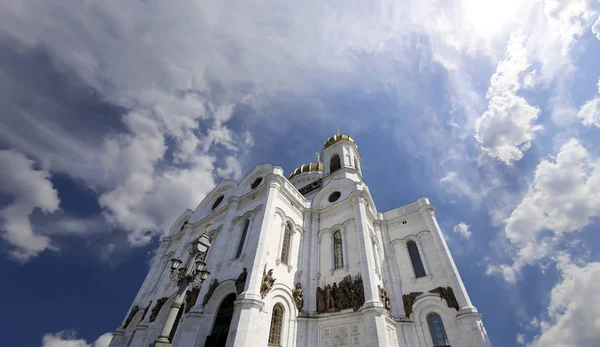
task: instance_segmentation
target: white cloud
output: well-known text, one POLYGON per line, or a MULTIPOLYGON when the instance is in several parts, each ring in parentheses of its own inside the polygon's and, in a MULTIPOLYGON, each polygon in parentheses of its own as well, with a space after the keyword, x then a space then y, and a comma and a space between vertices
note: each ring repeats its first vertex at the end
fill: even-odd
POLYGON ((72 332, 63 331, 53 334, 47 334, 43 336, 42 345, 41 347, 108 347, 109 344, 112 338, 112 333, 107 333, 101 336, 93 343, 89 344, 83 339, 77 339, 75 334, 72 332))
POLYGON ((592 31, 596 36, 599 41, 600 39, 600 15, 599 15, 597 20, 596 21, 592 26, 592 31))
POLYGON ((516 338, 516 342, 519 344, 524 345, 525 343, 525 336, 523 334, 519 333, 518 333, 516 338))
MULTIPOLYGON (((595 125, 595 126, 600 128, 600 96, 596 96, 596 97, 584 103, 577 114, 577 117, 582 120, 582 123, 587 126, 595 125)), ((600 79, 598 85, 598 93, 600 93, 600 79)))
POLYGON ((562 274, 561 282, 552 289, 549 306, 547 312, 548 317, 540 323, 542 331, 529 346, 535 347, 542 346, 580 347, 597 345, 600 340, 600 294, 598 290, 597 281, 600 276, 600 263, 596 262, 586 264, 582 266, 578 266, 570 262, 567 257, 561 256, 558 262, 558 267, 562 274))
POLYGON ((521 75, 529 68, 530 64, 527 59, 525 44, 526 40, 522 32, 518 32, 512 35, 508 44, 506 57, 498 66, 496 72, 491 78, 487 96, 489 100, 488 109, 477 120, 475 124, 476 133, 475 137, 485 151, 491 156, 499 159, 508 164, 512 161, 519 161, 523 156, 525 151, 530 148, 535 133, 543 128, 532 123, 538 118, 540 111, 537 107, 532 106, 522 97, 515 94, 521 87, 521 75))
MULTIPOLYGON (((348 87, 347 81, 360 75, 363 64, 356 59, 356 52, 378 53, 383 49, 397 53, 407 47, 386 43, 410 34, 401 27, 405 21, 396 21, 403 12, 401 7, 384 5, 360 5, 329 11, 323 3, 291 3, 267 2, 258 4, 188 1, 181 6, 152 2, 136 2, 104 1, 86 6, 59 0, 51 3, 46 1, 4 1, 0 6, 0 32, 27 48, 43 48, 60 69, 75 74, 87 88, 91 87, 103 101, 123 107, 125 131, 94 135, 94 144, 71 128, 73 122, 68 117, 45 122, 49 108, 19 110, 9 106, 4 113, 16 116, 12 119, 28 119, 23 131, 14 131, 15 124, 1 130, 11 145, 19 147, 52 170, 61 171, 83 180, 100 194, 99 202, 109 223, 130 231, 129 240, 135 244, 147 242, 154 235, 163 233, 184 208, 193 208, 214 184, 213 174, 241 177, 241 163, 237 160, 253 143, 251 134, 245 131, 238 135, 227 126, 237 105, 244 104, 259 110, 266 103, 287 93, 299 98, 319 85, 331 89, 348 87), (225 149, 226 167, 216 169, 213 151, 216 147, 225 149), (388 9, 396 14, 388 17, 388 9)), ((15 100, 39 95, 26 88, 21 88, 18 95, 8 95, 15 100)), ((29 79, 15 78, 4 85, 7 91, 29 79)), ((396 83, 396 77, 388 76, 389 83, 396 83)), ((54 101, 49 97, 42 105, 54 101)))
POLYGON ((596 97, 586 102, 581 108, 577 114, 577 117, 581 119, 583 124, 587 126, 593 125, 600 128, 600 98, 596 97))
POLYGON ((2 150, 0 156, 0 192, 7 194, 13 201, 3 208, 0 213, 2 232, 2 237, 15 248, 9 253, 15 258, 21 261, 27 261, 46 249, 53 249, 49 237, 34 232, 29 217, 36 207, 45 213, 51 213, 59 209, 59 200, 57 192, 49 179, 50 175, 47 171, 33 169, 33 162, 20 153, 12 150, 2 150))
POLYGON ((453 231, 458 234, 459 234, 461 238, 465 239, 469 239, 471 236, 470 226, 463 222, 460 222, 460 223, 454 226, 453 231))
POLYGON ((242 174, 242 168, 238 161, 236 157, 230 156, 225 157, 225 168, 217 168, 217 174, 224 178, 232 178, 237 180, 241 178, 242 174))
POLYGON ((600 160, 591 156, 581 144, 575 139, 570 139, 560 149, 556 157, 550 160, 544 160, 537 166, 534 179, 524 197, 506 221, 505 236, 516 251, 513 265, 490 266, 487 273, 501 272, 507 281, 514 282, 519 272, 523 266, 534 263, 548 256, 555 250, 557 242, 562 234, 580 230, 588 225, 593 217, 600 215, 600 160), (552 231, 551 235, 541 234, 543 230, 552 231))

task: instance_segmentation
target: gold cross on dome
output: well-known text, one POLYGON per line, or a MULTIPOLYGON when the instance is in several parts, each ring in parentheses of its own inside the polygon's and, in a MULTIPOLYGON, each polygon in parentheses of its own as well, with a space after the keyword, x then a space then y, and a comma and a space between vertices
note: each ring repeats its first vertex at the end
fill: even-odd
POLYGON ((317 159, 317 163, 320 163, 320 155, 317 151, 316 153, 317 159))
POLYGON ((335 128, 336 128, 337 135, 341 135, 341 133, 339 128, 336 124, 335 128))

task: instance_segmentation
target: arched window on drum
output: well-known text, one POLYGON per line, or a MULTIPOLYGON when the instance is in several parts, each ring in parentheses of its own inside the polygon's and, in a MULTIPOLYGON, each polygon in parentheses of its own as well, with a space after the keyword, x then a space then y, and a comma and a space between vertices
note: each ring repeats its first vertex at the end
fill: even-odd
POLYGON ((284 231, 282 247, 281 252, 281 262, 289 266, 290 241, 291 243, 291 226, 288 224, 286 224, 284 231))
POLYGON ((426 275, 425 271, 419 251, 417 244, 413 241, 407 242, 407 246, 409 253, 414 272, 416 278, 425 277, 426 275))
POLYGON ((339 269, 343 268, 344 264, 343 255, 343 249, 342 236, 340 231, 339 230, 335 232, 334 233, 333 237, 334 253, 334 269, 339 269))
POLYGON ((437 313, 431 313, 427 316, 427 320, 434 347, 450 347, 450 344, 446 334, 442 319, 437 313))

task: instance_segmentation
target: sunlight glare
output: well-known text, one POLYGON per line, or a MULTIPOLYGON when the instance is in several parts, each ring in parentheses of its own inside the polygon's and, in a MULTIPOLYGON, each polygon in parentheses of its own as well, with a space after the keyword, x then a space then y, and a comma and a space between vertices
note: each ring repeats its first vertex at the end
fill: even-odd
POLYGON ((520 0, 464 0, 464 9, 465 19, 471 24, 478 35, 485 38, 489 38, 501 33, 506 30, 508 24, 515 19, 520 7, 526 1, 520 0))

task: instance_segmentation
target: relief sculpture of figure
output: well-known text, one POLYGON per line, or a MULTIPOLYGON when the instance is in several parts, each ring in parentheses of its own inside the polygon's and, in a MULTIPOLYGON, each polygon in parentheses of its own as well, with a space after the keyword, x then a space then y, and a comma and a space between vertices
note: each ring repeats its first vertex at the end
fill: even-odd
POLYGON ((391 304, 389 296, 387 290, 386 291, 383 287, 382 289, 383 299, 383 303, 385 308, 387 311, 391 311, 391 304))
POLYGON ((389 297, 387 290, 385 290, 385 288, 379 285, 378 284, 379 294, 380 300, 384 306, 384 307, 387 311, 391 311, 391 305, 389 297))
POLYGON ((301 287, 301 283, 297 283, 295 288, 292 293, 294 298, 297 309, 299 309, 300 310, 303 306, 303 301, 304 303, 303 296, 304 293, 301 287))
POLYGON ((327 285, 325 288, 325 300, 326 310, 329 312, 333 312, 335 309, 335 305, 333 301, 331 285, 327 285))
POLYGON ((212 296, 216 288, 218 287, 219 283, 217 279, 215 278, 213 278, 212 282, 211 282, 207 291, 204 296, 202 306, 204 307, 208 302, 212 296))
POLYGON ((131 321, 134 316, 140 309, 138 305, 135 305, 132 309, 129 315, 125 321, 123 327, 123 329, 127 328, 127 327, 131 321))
POLYGON ((412 312, 413 305, 416 300, 416 298, 423 292, 411 292, 411 293, 403 295, 403 300, 405 313, 408 318, 412 312))
POLYGON ((261 296, 263 300, 266 295, 271 289, 276 279, 274 278, 273 277, 273 269, 271 269, 267 272, 265 272, 266 268, 266 263, 263 272, 263 278, 260 291, 261 296))
MULTIPOLYGON (((339 283, 340 299, 339 308, 344 309, 352 307, 352 298, 351 287, 349 286, 348 279, 349 276, 347 276, 339 283)), ((351 285, 351 280, 350 283, 351 285)))
POLYGON ((443 288, 445 287, 438 287, 428 292, 432 293, 436 293, 440 295, 440 298, 446 301, 448 307, 454 308, 459 311, 459 305, 451 287, 443 288))
POLYGON ((362 278, 360 275, 357 275, 354 282, 354 298, 353 307, 354 311, 357 311, 363 305, 365 300, 364 293, 362 278))
POLYGON ((150 322, 152 322, 155 320, 159 313, 162 307, 168 299, 167 297, 164 297, 157 300, 155 305, 153 309, 151 310, 151 314, 149 318, 150 322))
POLYGON ((316 293, 317 311, 318 313, 322 313, 326 311, 325 296, 323 290, 319 287, 317 287, 316 293))
POLYGON ((341 310, 342 306, 340 304, 340 293, 338 288, 337 283, 334 282, 332 288, 332 297, 334 305, 334 309, 337 311, 341 310))

